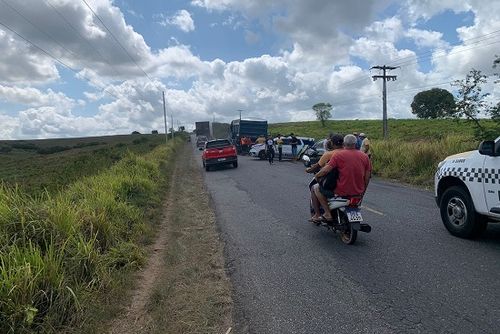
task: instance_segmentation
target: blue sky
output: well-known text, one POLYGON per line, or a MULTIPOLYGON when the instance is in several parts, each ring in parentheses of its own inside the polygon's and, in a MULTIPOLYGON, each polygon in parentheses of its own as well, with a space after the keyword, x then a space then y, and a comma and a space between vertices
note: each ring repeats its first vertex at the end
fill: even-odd
MULTIPOLYGON (((392 73, 399 79, 389 83, 389 118, 413 118, 410 105, 414 95, 421 90, 437 86, 454 92, 449 82, 463 78, 473 67, 488 75, 493 73, 492 64, 500 44, 500 3, 477 0, 461 1, 449 0, 433 1, 311 0, 307 2, 296 0, 172 0, 166 1, 86 0, 90 7, 80 0, 29 0, 21 2, 6 0, 0 3, 0 47, 6 51, 0 54, 0 124, 0 139, 41 138, 83 136, 162 130, 163 118, 161 92, 166 94, 168 111, 174 116, 174 123, 192 128, 195 121, 210 120, 229 122, 242 108, 244 116, 264 118, 272 122, 314 120, 311 106, 318 102, 329 102, 334 106, 333 119, 377 119, 381 117, 381 81, 371 81, 373 65, 402 65, 392 73), (74 69, 64 68, 60 61, 74 69), (123 47, 114 42, 115 36, 123 47)), ((490 80, 485 86, 491 103, 499 102, 500 88, 490 80)))

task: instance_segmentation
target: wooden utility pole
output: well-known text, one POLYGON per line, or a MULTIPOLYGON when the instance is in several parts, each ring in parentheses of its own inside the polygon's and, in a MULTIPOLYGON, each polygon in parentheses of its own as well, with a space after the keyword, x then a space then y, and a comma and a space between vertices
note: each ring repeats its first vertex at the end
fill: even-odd
POLYGON ((164 91, 162 91, 163 103, 164 119, 165 131, 165 135, 166 143, 168 143, 168 132, 167 121, 166 112, 165 99, 165 95, 164 91))
POLYGON ((393 70, 399 67, 395 67, 383 65, 384 66, 374 66, 370 69, 378 69, 383 71, 383 75, 376 75, 372 76, 373 80, 375 81, 379 78, 383 79, 383 135, 384 139, 388 139, 388 135, 387 112, 387 92, 386 81, 395 81, 397 77, 394 75, 386 75, 386 71, 389 70, 393 70))

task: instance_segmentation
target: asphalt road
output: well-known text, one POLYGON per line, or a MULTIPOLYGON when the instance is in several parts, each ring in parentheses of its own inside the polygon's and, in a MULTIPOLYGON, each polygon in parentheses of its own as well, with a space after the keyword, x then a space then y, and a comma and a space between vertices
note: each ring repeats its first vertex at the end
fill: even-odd
POLYGON ((354 246, 344 245, 337 234, 308 223, 309 175, 305 174, 302 163, 277 162, 273 165, 247 157, 239 157, 239 168, 225 167, 205 173, 205 181, 212 198, 220 231, 225 243, 225 255, 234 291, 235 311, 235 333, 494 333, 500 333, 500 224, 491 224, 483 237, 477 240, 464 240, 451 236, 442 225, 432 192, 417 189, 375 179, 371 182, 363 203, 362 216, 374 228, 370 234, 360 233, 354 246))

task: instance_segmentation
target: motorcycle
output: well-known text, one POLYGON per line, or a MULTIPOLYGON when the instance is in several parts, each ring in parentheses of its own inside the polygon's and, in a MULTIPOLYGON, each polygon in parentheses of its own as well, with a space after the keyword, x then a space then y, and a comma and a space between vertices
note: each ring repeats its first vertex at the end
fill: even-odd
MULTIPOLYGON (((343 243, 350 245, 354 244, 357 238, 358 231, 369 233, 371 230, 371 226, 364 221, 361 212, 361 208, 362 196, 352 196, 348 197, 338 197, 328 198, 328 204, 333 221, 316 223, 316 225, 325 227, 329 230, 336 232, 340 232, 341 239, 343 243)), ((309 184, 309 188, 311 191, 312 186, 318 182, 313 178, 309 184)), ((310 200, 310 208, 312 214, 314 211, 310 200)), ((324 214, 323 209, 321 208, 321 213, 324 214)))

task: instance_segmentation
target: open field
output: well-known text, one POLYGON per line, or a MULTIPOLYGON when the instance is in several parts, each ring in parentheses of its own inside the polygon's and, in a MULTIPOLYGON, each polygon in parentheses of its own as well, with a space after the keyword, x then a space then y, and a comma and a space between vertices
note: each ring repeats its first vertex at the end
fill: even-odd
POLYGON ((138 153, 146 153, 165 142, 165 137, 161 135, 121 135, 115 136, 57 139, 33 140, 0 141, 0 180, 9 185, 18 184, 22 191, 32 194, 39 194, 46 189, 51 193, 61 190, 67 185, 86 176, 96 174, 110 167, 122 158, 127 151, 138 153))

